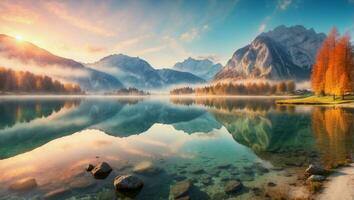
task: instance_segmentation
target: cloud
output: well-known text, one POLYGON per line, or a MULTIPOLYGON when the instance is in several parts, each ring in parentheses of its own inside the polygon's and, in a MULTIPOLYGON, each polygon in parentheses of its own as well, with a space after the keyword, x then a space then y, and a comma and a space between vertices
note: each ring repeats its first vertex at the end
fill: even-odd
POLYGON ((160 45, 162 46, 159 46, 147 48, 137 52, 137 55, 142 55, 155 52, 161 51, 161 50, 166 48, 166 46, 164 45, 160 45))
POLYGON ((48 10, 59 18, 63 20, 67 23, 78 28, 101 36, 109 37, 114 35, 115 34, 103 28, 101 28, 95 23, 86 20, 81 17, 77 17, 72 14, 64 5, 57 2, 47 2, 45 5, 48 10))
POLYGON ((278 0, 277 9, 281 10, 285 10, 289 8, 289 7, 292 3, 292 0, 278 0))
POLYGON ((87 52, 92 53, 98 53, 107 51, 107 48, 99 46, 97 46, 87 45, 86 48, 87 52))
POLYGON ((201 34, 209 29, 209 26, 207 25, 203 25, 202 27, 198 28, 195 27, 188 31, 182 34, 181 34, 180 38, 181 40, 186 42, 190 42, 200 37, 201 34))
POLYGON ((220 56, 216 55, 199 55, 201 56, 197 56, 197 60, 198 59, 202 60, 207 59, 215 63, 221 62, 219 61, 221 60, 220 56))
POLYGON ((266 23, 263 23, 259 26, 258 31, 259 33, 264 32, 265 29, 267 25, 266 23))
POLYGON ((32 24, 38 19, 38 15, 34 12, 22 6, 4 2, 3 1, 1 5, 0 3, 0 19, 4 20, 5 21, 19 23, 24 24, 28 24, 26 25, 32 24))

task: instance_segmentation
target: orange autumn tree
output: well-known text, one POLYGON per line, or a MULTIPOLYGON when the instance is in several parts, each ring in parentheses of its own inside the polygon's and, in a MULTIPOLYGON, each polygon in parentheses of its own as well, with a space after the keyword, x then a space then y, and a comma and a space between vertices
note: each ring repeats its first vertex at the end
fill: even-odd
POLYGON ((334 100, 336 95, 342 95, 343 99, 345 94, 353 92, 353 83, 354 79, 353 74, 353 54, 349 35, 345 34, 343 37, 339 37, 336 28, 333 28, 324 41, 322 45, 318 51, 316 59, 312 70, 311 81, 312 89, 316 95, 333 95, 334 100))
POLYGON ((339 71, 339 84, 337 84, 336 91, 335 91, 337 95, 342 95, 342 98, 344 98, 344 94, 352 92, 354 87, 353 86, 354 79, 353 74, 354 68, 353 55, 353 51, 352 47, 350 43, 350 37, 347 33, 341 38, 339 39, 337 47, 335 52, 337 60, 336 64, 337 63, 339 71))

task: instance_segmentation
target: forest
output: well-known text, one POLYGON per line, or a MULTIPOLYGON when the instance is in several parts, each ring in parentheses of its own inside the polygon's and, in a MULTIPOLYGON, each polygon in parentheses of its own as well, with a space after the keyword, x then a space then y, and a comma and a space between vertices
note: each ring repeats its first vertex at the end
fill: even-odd
POLYGON ((312 70, 311 81, 312 88, 315 94, 319 96, 329 95, 333 95, 333 99, 335 100, 336 95, 340 95, 344 100, 344 96, 348 94, 353 94, 354 88, 354 63, 353 48, 351 44, 349 34, 345 34, 342 36, 339 35, 336 28, 333 28, 327 37, 318 51, 315 63, 312 70))
POLYGON ((0 67, 0 93, 43 93, 48 94, 46 93, 57 94, 73 94, 82 93, 80 86, 76 84, 66 83, 62 83, 47 76, 36 75, 32 73, 25 71, 16 71, 0 67))
POLYGON ((177 88, 171 91, 170 94, 175 95, 185 94, 206 95, 277 95, 294 94, 296 86, 294 81, 281 81, 276 83, 262 82, 237 83, 220 83, 199 88, 194 89, 189 87, 177 88))
POLYGON ((128 88, 124 88, 117 90, 113 92, 106 92, 105 95, 125 95, 136 96, 134 95, 138 96, 149 95, 151 94, 148 92, 144 92, 146 91, 138 90, 137 88, 133 88, 132 87, 128 88))

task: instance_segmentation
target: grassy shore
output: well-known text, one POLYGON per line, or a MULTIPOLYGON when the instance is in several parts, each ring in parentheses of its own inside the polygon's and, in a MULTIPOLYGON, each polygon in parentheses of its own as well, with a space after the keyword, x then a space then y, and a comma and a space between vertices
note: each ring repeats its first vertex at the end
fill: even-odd
POLYGON ((308 97, 304 97, 289 99, 277 100, 276 103, 279 104, 299 104, 318 105, 326 105, 343 104, 354 103, 354 96, 345 96, 343 100, 342 97, 339 96, 334 99, 333 100, 333 96, 320 96, 322 97, 316 96, 306 96, 308 97))

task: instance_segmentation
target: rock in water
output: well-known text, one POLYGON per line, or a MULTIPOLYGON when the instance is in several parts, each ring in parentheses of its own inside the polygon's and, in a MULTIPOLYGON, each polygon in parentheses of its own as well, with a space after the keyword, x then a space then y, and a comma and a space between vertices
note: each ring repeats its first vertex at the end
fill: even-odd
POLYGON ((185 180, 183 181, 177 182, 176 184, 172 186, 170 192, 172 195, 174 199, 187 198, 189 197, 189 192, 192 186, 192 184, 189 180, 185 180))
POLYGON ((114 181, 114 186, 117 191, 124 190, 138 190, 142 188, 144 184, 144 183, 141 179, 136 176, 132 175, 124 175, 122 176, 117 176, 114 181))
POLYGON ((86 166, 86 171, 90 172, 91 171, 95 168, 94 167, 92 164, 88 164, 87 168, 86 166))
POLYGON ((24 191, 36 188, 37 186, 36 180, 33 178, 25 178, 27 179, 23 179, 14 183, 10 185, 9 189, 15 191, 24 191))
POLYGON ((96 179, 103 179, 107 177, 110 173, 112 170, 112 169, 108 163, 104 162, 101 162, 103 163, 99 163, 94 169, 93 168, 91 172, 96 179))
POLYGON ((312 175, 306 180, 314 182, 321 182, 325 180, 327 178, 325 176, 319 175, 312 175))
POLYGON ((310 174, 311 175, 323 175, 327 173, 327 169, 326 171, 322 166, 318 165, 316 165, 310 164, 308 168, 306 169, 306 173, 310 174))
POLYGON ((226 193, 233 193, 237 192, 241 190, 243 186, 241 182, 234 180, 230 180, 232 181, 228 181, 225 185, 225 189, 224 189, 226 193))

